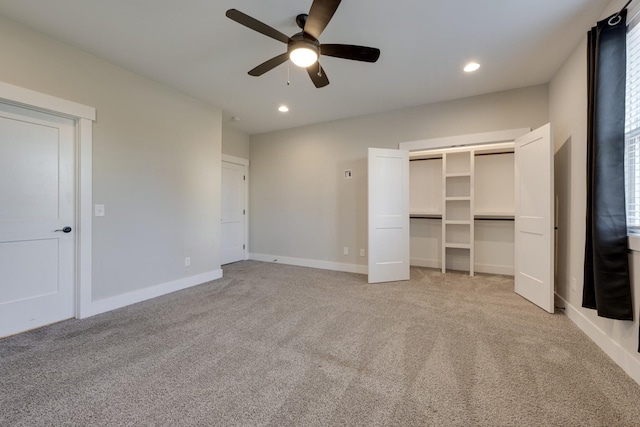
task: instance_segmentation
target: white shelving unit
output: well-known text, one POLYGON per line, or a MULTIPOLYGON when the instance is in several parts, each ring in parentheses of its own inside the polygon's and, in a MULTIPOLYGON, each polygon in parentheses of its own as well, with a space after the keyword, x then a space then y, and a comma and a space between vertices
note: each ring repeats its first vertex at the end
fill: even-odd
POLYGON ((447 271, 447 253, 454 251, 468 251, 469 269, 469 274, 474 276, 474 220, 473 216, 474 196, 474 155, 473 150, 443 152, 442 163, 442 205, 443 209, 442 232, 442 273, 447 271))

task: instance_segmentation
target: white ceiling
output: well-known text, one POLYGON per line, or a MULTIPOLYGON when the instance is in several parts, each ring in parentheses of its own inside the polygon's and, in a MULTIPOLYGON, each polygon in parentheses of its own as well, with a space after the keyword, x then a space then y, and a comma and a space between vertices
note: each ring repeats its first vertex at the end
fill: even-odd
POLYGON ((225 17, 226 9, 235 8, 289 35, 300 31, 295 23, 295 15, 308 12, 312 0, 0 0, 0 14, 72 45, 220 107, 226 122, 235 116, 241 119, 232 126, 251 134, 379 112, 544 83, 548 82, 604 10, 609 0, 343 0, 332 20, 319 39, 323 43, 356 44, 380 48, 380 60, 375 65, 322 56, 321 62, 331 83, 326 88, 316 89, 304 70, 286 63, 260 77, 250 77, 246 71, 286 50, 286 45, 255 32, 225 17), (462 68, 470 59, 482 63, 481 69, 473 74, 463 73, 462 68), (291 110, 285 114, 276 111, 279 104, 287 104, 291 110), (286 84, 289 67, 291 86, 286 84))

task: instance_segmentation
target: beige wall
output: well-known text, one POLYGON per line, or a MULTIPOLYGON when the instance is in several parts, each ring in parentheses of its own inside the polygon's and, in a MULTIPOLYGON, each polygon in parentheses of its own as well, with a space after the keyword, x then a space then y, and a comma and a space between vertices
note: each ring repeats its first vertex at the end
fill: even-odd
POLYGON ((223 123, 222 128, 222 154, 229 155, 244 159, 249 160, 250 156, 250 136, 246 133, 234 128, 233 126, 227 123, 223 123))
POLYGON ((397 148, 399 142, 422 139, 527 127, 535 128, 548 122, 548 89, 546 84, 532 87, 422 106, 408 109, 251 136, 250 231, 250 251, 255 254, 306 259, 349 265, 366 265, 366 257, 359 257, 359 250, 367 247, 367 147, 397 148), (344 169, 350 169, 354 172, 351 180, 343 179, 344 169), (349 247, 349 255, 343 255, 344 246, 349 247))
MULTIPOLYGON (((608 351, 636 380, 640 381, 640 356, 638 352, 638 308, 640 304, 640 274, 632 274, 632 282, 634 299, 635 321, 619 321, 597 317, 595 310, 582 309, 583 270, 585 234, 586 199, 587 77, 586 72, 587 60, 586 29, 585 38, 550 82, 550 113, 551 121, 554 125, 554 136, 556 147, 555 163, 556 191, 558 210, 558 272, 556 280, 556 292, 568 303, 567 314, 587 331, 591 337, 608 351), (571 279, 575 277, 575 291, 571 286, 571 279)), ((622 0, 616 0, 610 3, 602 17, 603 18, 619 10, 626 2, 622 0)), ((640 270, 640 253, 634 251, 630 256, 632 272, 640 270)))
POLYGON ((164 86, 6 20, 0 17, 0 48, 3 58, 0 70, 0 80, 9 83, 94 107, 98 111, 93 134, 93 202, 105 204, 107 216, 93 219, 93 299, 98 300, 220 269, 220 205, 221 111, 164 86), (191 257, 191 268, 184 268, 184 257, 191 257))

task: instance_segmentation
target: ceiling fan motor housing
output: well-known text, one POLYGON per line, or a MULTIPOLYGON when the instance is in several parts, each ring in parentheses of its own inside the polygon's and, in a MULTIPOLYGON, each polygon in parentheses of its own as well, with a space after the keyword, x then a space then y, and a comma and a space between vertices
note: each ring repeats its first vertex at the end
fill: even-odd
POLYGON ((300 29, 304 30, 304 27, 306 23, 308 15, 306 14, 300 14, 296 16, 296 23, 300 29))

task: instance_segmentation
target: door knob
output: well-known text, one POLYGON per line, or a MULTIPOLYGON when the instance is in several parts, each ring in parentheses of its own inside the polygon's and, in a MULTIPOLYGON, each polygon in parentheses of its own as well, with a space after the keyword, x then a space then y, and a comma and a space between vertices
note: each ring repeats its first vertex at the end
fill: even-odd
POLYGON ((59 232, 70 233, 72 230, 72 228, 68 226, 65 227, 61 229, 54 230, 55 232, 59 232))

